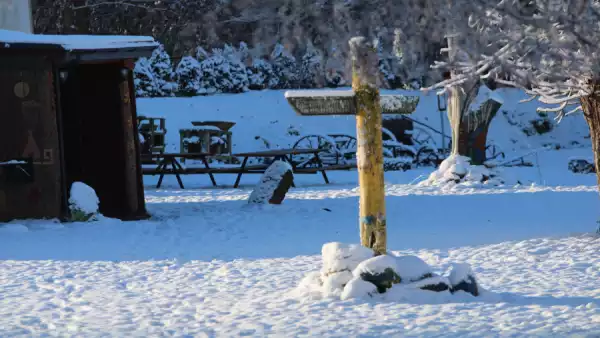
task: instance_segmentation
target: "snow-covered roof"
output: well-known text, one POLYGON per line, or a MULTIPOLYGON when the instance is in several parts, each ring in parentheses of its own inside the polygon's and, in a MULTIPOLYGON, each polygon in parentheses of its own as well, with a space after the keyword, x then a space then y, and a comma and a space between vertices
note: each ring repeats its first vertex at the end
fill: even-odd
POLYGON ((51 35, 31 34, 15 31, 0 29, 0 44, 4 44, 4 48, 10 48, 10 44, 27 44, 56 45, 61 46, 66 50, 96 50, 109 49, 132 48, 157 47, 158 43, 151 37, 141 36, 115 36, 93 35, 51 35))

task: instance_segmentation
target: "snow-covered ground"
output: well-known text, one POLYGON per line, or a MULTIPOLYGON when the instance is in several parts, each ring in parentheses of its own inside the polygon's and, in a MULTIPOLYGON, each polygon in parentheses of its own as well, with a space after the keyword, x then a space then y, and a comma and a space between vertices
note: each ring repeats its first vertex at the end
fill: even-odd
MULTIPOLYGON (((61 224, 51 221, 18 221, 0 225, 0 337, 36 336, 135 337, 162 336, 210 337, 251 336, 379 337, 384 336, 421 337, 438 336, 462 337, 527 336, 558 337, 576 336, 589 337, 600 336, 600 239, 596 234, 599 201, 594 175, 577 175, 566 170, 569 157, 591 155, 589 147, 543 152, 530 158, 535 167, 506 169, 504 174, 524 182, 522 186, 450 188, 416 186, 433 170, 427 167, 405 172, 386 172, 386 199, 388 222, 388 248, 398 254, 417 255, 442 274, 453 263, 470 263, 481 285, 490 292, 482 297, 428 293, 400 300, 379 302, 365 300, 311 299, 299 296, 295 289, 306 274, 321 270, 321 246, 327 242, 358 243, 358 193, 356 172, 330 172, 331 185, 324 185, 320 175, 299 175, 282 205, 247 205, 247 198, 260 175, 244 175, 240 189, 233 189, 234 175, 217 175, 218 187, 213 189, 206 175, 184 177, 185 190, 180 190, 174 177, 166 177, 162 190, 155 189, 156 177, 145 177, 147 205, 152 219, 130 223, 102 218, 97 222, 61 224)), ((173 99, 171 106, 160 103, 165 99, 140 101, 140 110, 170 108, 164 114, 175 114, 189 102, 203 102, 199 99, 173 99)), ((253 129, 269 131, 274 140, 282 129, 268 126, 276 108, 272 108, 270 117, 256 116, 253 129)), ((258 109, 252 94, 230 97, 231 102, 239 99, 237 109, 258 109)), ((238 147, 243 148, 243 134, 251 138, 252 127, 243 127, 238 147)), ((492 125, 497 136, 513 130, 492 125)), ((322 123, 314 123, 315 133, 328 132, 322 123)), ((561 144, 568 138, 555 135, 561 144)), ((307 121, 302 131, 311 132, 307 121)), ((532 139, 536 146, 546 141, 532 139)))

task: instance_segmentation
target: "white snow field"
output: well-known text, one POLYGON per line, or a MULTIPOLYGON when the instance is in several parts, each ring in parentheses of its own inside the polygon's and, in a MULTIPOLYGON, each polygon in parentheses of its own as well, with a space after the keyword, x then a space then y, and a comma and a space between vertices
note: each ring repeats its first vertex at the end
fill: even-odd
MULTIPOLYGON (((310 297, 297 289, 304 276, 322 269, 321 247, 327 242, 358 243, 358 193, 356 172, 332 172, 330 185, 324 185, 320 175, 299 175, 282 205, 248 205, 247 198, 261 175, 245 175, 240 189, 233 189, 234 175, 217 175, 218 188, 213 189, 207 176, 183 177, 187 190, 179 189, 175 179, 167 176, 161 190, 154 189, 156 177, 145 177, 147 205, 152 219, 128 223, 101 217, 96 222, 63 224, 49 220, 29 220, 0 224, 0 337, 232 337, 236 336, 319 337, 598 337, 600 333, 600 239, 596 234, 599 203, 595 175, 574 174, 566 169, 569 157, 591 156, 590 147, 542 152, 530 158, 535 167, 506 169, 504 175, 526 182, 519 186, 418 186, 434 169, 422 168, 405 172, 386 172, 388 247, 395 255, 415 254, 443 275, 453 263, 469 263, 485 293, 477 298, 461 292, 453 295, 425 291, 368 300, 310 297)), ((139 101, 140 114, 163 110, 170 133, 176 134, 177 121, 169 125, 171 115, 194 121, 212 107, 239 100, 236 112, 210 115, 211 119, 236 119, 241 135, 234 151, 256 150, 242 142, 257 129, 274 138, 285 131, 268 125, 277 110, 273 108, 244 121, 239 116, 273 105, 279 107, 281 125, 302 122, 286 107, 282 93, 266 92, 190 99, 156 99, 139 101), (201 109, 188 104, 212 101, 201 109)), ((574 119, 545 137, 568 144, 581 122, 574 119)), ((343 126, 350 132, 352 124, 322 116, 315 133, 329 132, 324 126, 343 126)), ((501 122, 493 123, 495 141, 510 143, 500 135, 516 132, 501 122)), ((534 148, 544 141, 541 136, 529 139, 534 148)), ((311 133, 311 123, 303 121, 302 132, 311 133)))

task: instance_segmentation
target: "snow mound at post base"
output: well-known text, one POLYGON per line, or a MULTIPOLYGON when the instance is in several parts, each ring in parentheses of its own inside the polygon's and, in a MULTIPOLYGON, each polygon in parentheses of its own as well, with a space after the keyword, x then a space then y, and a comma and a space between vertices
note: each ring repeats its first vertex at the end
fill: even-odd
POLYGON ((99 212, 99 199, 93 188, 81 182, 74 182, 71 187, 69 201, 69 206, 71 213, 72 221, 87 221, 93 218, 99 212))
POLYGON ((419 183, 418 186, 426 186, 449 187, 457 185, 470 186, 479 186, 483 185, 490 186, 500 186, 506 183, 504 179, 500 177, 498 170, 492 170, 484 166, 471 165, 471 158, 459 155, 451 155, 440 164, 439 168, 430 175, 428 179, 419 183))
POLYGON ((467 264, 455 264, 447 277, 435 274, 433 269, 419 257, 411 256, 382 255, 373 257, 374 253, 371 249, 355 244, 347 244, 332 242, 324 245, 322 249, 322 256, 323 266, 320 272, 314 271, 308 274, 291 293, 296 298, 314 300, 329 298, 345 300, 352 299, 371 299, 383 301, 399 301, 425 299, 429 301, 445 302, 456 301, 453 295, 457 291, 463 291, 474 296, 479 296, 482 290, 477 283, 471 267, 467 264))

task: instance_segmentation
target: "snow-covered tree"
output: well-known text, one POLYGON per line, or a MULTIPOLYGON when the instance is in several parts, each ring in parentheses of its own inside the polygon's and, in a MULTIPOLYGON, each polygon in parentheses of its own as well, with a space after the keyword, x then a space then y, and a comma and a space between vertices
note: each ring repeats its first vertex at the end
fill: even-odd
POLYGON ((346 61, 341 54, 339 48, 333 47, 329 53, 329 57, 327 57, 325 63, 324 67, 325 85, 328 87, 339 87, 347 85, 346 70, 346 61))
POLYGON ((296 60, 285 48, 282 44, 276 44, 271 55, 271 62, 275 75, 278 79, 277 88, 292 88, 298 83, 298 65, 296 60))
POLYGON ((136 63, 134 69, 134 81, 136 92, 137 97, 148 97, 152 96, 156 92, 154 80, 155 80, 150 63, 148 58, 140 58, 136 63))
POLYGON ((165 51, 164 46, 160 45, 159 48, 155 49, 152 55, 149 59, 149 62, 153 76, 154 76, 153 87, 151 96, 172 96, 177 88, 177 84, 173 81, 174 76, 173 67, 169 54, 165 51))
POLYGON ((184 96, 192 96, 197 95, 201 87, 200 81, 201 81, 200 77, 202 72, 201 68, 201 64, 194 58, 190 56, 187 56, 182 58, 177 67, 175 71, 175 77, 177 81, 178 87, 178 94, 184 96))
POLYGON ((223 49, 213 49, 212 54, 210 56, 200 48, 197 54, 199 58, 204 59, 201 63, 201 73, 199 94, 228 93, 240 93, 248 90, 248 78, 245 66, 241 62, 234 48, 228 45, 223 49))
POLYGON ((272 67, 270 63, 266 60, 258 58, 253 58, 251 66, 247 68, 247 73, 249 84, 249 88, 253 90, 260 90, 270 88, 277 88, 278 86, 279 79, 274 72, 272 67))
POLYGON ((385 88, 392 88, 396 82, 396 76, 393 71, 392 66, 392 61, 390 56, 385 50, 380 39, 376 39, 374 43, 375 47, 376 47, 379 60, 379 69, 381 77, 381 85, 385 88))
POLYGON ((243 58, 243 53, 247 53, 247 49, 245 48, 245 44, 241 44, 242 50, 236 50, 232 45, 226 44, 222 51, 223 55, 229 63, 229 71, 231 84, 229 88, 228 87, 228 92, 238 93, 248 91, 248 80, 246 68, 245 64, 242 62, 243 58))
POLYGON ((313 44, 309 42, 305 52, 301 59, 301 63, 299 67, 299 78, 300 86, 307 88, 318 88, 323 87, 323 58, 320 52, 315 48, 313 44))

